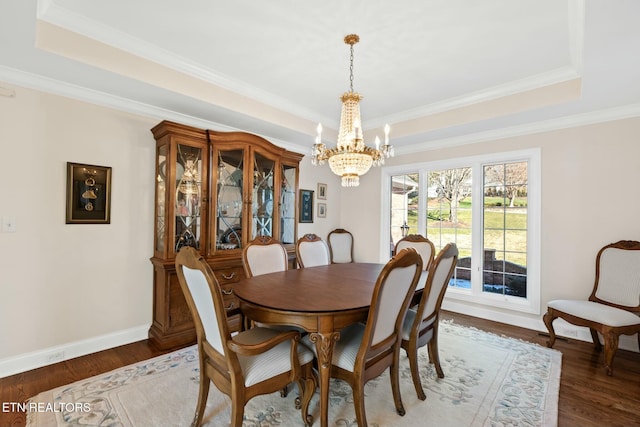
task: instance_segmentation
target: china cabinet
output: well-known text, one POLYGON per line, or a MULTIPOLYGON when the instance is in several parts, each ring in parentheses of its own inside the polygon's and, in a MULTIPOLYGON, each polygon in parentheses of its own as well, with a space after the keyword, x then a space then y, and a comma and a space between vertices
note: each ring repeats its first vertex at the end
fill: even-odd
MULTIPOLYGON (((221 286, 227 309, 230 313, 239 307, 233 291, 233 285, 244 277, 241 256, 243 247, 258 235, 274 236, 285 245, 290 257, 290 266, 295 267, 295 248, 297 217, 296 200, 299 164, 303 155, 285 150, 256 135, 243 132, 222 132, 198 129, 164 120, 152 129, 156 144, 156 167, 154 256, 150 259, 154 267, 153 322, 149 332, 149 339, 160 348, 170 348, 195 342, 194 325, 179 285, 174 264, 176 253, 184 246, 192 246, 199 250, 213 270, 221 286)), ((230 314, 228 318, 232 330, 240 328, 239 316, 230 314)))

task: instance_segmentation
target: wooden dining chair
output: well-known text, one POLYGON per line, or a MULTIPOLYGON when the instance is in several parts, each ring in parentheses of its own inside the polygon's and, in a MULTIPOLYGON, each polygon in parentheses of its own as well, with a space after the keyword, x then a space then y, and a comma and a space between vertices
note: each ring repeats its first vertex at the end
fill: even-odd
POLYGON ((354 242, 353 235, 348 231, 339 227, 330 232, 327 238, 329 249, 331 263, 349 263, 354 262, 353 251, 354 242))
MULTIPOLYGON (((415 249, 409 248, 399 252, 386 264, 379 275, 374 288, 370 307, 366 323, 355 323, 341 330, 340 337, 333 350, 331 376, 345 381, 350 384, 353 391, 353 397, 358 427, 367 426, 364 402, 364 385, 370 380, 380 375, 388 368, 390 372, 391 387, 396 411, 401 416, 405 414, 399 387, 399 367, 400 335, 403 321, 409 303, 414 293, 422 268, 422 261, 415 249)), ((316 351, 308 336, 302 339, 316 351)))
POLYGON ((423 262, 423 269, 427 272, 433 260, 435 253, 435 246, 429 239, 419 234, 410 234, 401 239, 396 243, 394 253, 397 253, 401 250, 410 247, 415 248, 422 258, 423 262))
POLYGON ((558 317, 574 325, 589 328, 596 350, 600 351, 602 347, 598 333, 603 336, 604 346, 604 362, 607 374, 613 375, 613 360, 618 348, 619 336, 638 334, 638 344, 640 348, 640 242, 624 240, 609 244, 600 249, 596 256, 595 281, 589 300, 554 300, 547 303, 548 308, 543 320, 549 332, 548 347, 553 347, 556 337, 553 322, 558 317))
MULTIPOLYGON (((249 278, 260 275, 288 270, 288 255, 284 246, 278 241, 270 236, 259 236, 244 247, 242 254, 242 262, 246 277, 249 278)), ((302 334, 306 333, 303 329, 295 326, 287 325, 274 325, 262 323, 258 323, 258 326, 267 327, 281 331, 292 330, 302 334)), ((241 313, 242 328, 248 329, 256 324, 241 313)), ((282 389, 282 397, 286 396, 286 389, 282 389)))
POLYGON ((406 352, 410 363, 410 369, 415 389, 419 399, 425 400, 426 396, 422 387, 418 367, 418 349, 427 345, 429 359, 434 365, 438 377, 443 379, 444 375, 439 359, 438 340, 439 314, 442 302, 450 280, 454 272, 458 257, 458 250, 455 244, 449 243, 439 252, 429 269, 424 289, 418 306, 408 310, 403 323, 401 346, 406 352))
POLYGON ((311 425, 308 407, 316 385, 313 369, 314 354, 304 346, 299 345, 300 333, 293 331, 283 332, 268 328, 257 327, 237 333, 232 337, 228 326, 221 288, 210 267, 196 249, 184 246, 177 255, 175 261, 176 270, 179 282, 195 324, 200 372, 199 394, 192 426, 198 426, 202 423, 211 381, 223 393, 231 398, 231 426, 242 427, 245 404, 256 395, 268 394, 286 388, 289 383, 296 382, 300 390, 301 399, 296 399, 296 407, 301 409, 303 424, 311 425))
POLYGON ((301 268, 318 266, 322 265, 326 265, 330 263, 329 254, 329 250, 326 243, 321 238, 315 234, 309 233, 311 234, 306 234, 297 241, 296 246, 296 250, 297 262, 301 268))
POLYGON ((280 242, 270 236, 259 236, 250 242, 243 248, 242 255, 242 262, 246 277, 250 278, 254 276, 288 270, 288 256, 285 248, 280 242))

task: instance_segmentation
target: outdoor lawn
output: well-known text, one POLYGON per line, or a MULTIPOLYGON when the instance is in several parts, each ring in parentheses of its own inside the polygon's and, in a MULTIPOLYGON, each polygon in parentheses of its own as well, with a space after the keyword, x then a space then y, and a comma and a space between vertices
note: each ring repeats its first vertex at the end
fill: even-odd
MULTIPOLYGON (((501 197, 484 197, 485 205, 483 213, 484 227, 484 249, 494 249, 496 260, 516 264, 526 269, 527 261, 526 257, 527 245, 527 220, 526 197, 516 198, 513 207, 505 206, 505 199, 501 197)), ((450 221, 449 205, 448 201, 435 198, 428 201, 427 229, 427 236, 436 246, 436 250, 440 249, 449 242, 455 242, 458 247, 461 259, 471 257, 471 228, 472 202, 471 198, 467 198, 460 202, 454 216, 456 222, 450 221)), ((416 209, 409 209, 407 219, 410 232, 417 229, 417 221, 418 213, 416 209)), ((496 285, 485 280, 485 291, 503 293, 502 285, 496 285)), ((455 284, 459 287, 469 287, 470 283, 465 279, 460 280, 455 284)), ((527 291, 515 291, 507 289, 506 293, 519 294, 527 291)), ((500 267, 492 269, 496 271, 504 271, 500 261, 500 267)), ((524 282, 525 278, 511 277, 520 282, 524 282)), ((519 289, 524 285, 520 283, 519 289)))

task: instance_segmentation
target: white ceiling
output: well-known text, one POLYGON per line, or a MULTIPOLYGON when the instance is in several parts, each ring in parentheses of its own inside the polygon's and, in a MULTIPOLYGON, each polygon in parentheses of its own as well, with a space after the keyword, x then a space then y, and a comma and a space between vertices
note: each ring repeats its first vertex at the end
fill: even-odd
POLYGON ((272 1, 170 0, 4 0, 0 5, 0 80, 176 121, 215 128, 236 128, 256 133, 306 150, 312 142, 316 123, 322 120, 328 139, 335 136, 340 110, 339 96, 349 88, 349 48, 342 40, 346 34, 357 33, 362 40, 355 46, 354 89, 364 96, 361 106, 365 138, 370 141, 385 123, 391 123, 391 140, 399 152, 470 142, 640 114, 640 25, 640 2, 633 0, 399 0, 393 3, 377 0, 272 1))

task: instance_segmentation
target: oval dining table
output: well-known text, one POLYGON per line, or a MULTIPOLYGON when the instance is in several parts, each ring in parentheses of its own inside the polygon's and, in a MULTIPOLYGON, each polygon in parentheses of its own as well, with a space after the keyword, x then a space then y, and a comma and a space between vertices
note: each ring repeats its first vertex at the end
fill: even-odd
MULTIPOLYGON (((320 413, 321 426, 326 427, 328 423, 328 402, 333 350, 335 343, 340 337, 340 330, 353 323, 366 320, 375 284, 384 264, 366 263, 346 263, 296 269, 256 276, 242 280, 234 286, 234 291, 239 300, 241 310, 246 317, 254 321, 262 323, 297 326, 308 332, 310 340, 316 345, 319 373, 320 413)), ((420 284, 424 285, 424 280, 420 280, 420 284)))

